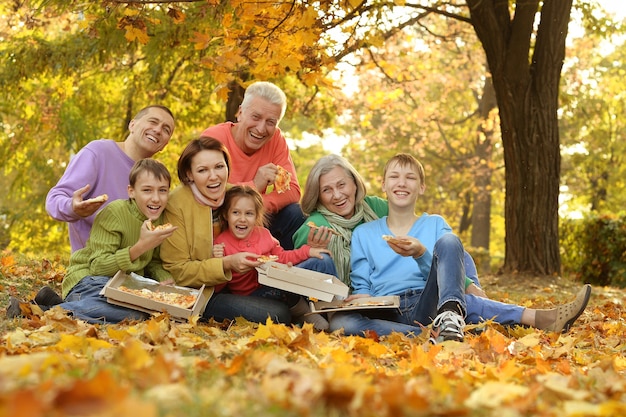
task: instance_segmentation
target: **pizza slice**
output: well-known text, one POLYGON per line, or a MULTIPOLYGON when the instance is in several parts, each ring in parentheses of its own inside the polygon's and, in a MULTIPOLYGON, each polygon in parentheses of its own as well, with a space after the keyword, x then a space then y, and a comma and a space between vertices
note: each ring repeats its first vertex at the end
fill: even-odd
POLYGON ((162 230, 166 230, 171 228, 174 227, 172 224, 168 223, 156 226, 151 222, 153 221, 149 221, 148 224, 148 226, 151 231, 162 230))
POLYGON ((411 242, 408 239, 398 238, 394 236, 390 235, 383 235, 382 237, 384 240, 393 244, 406 244, 411 242))
POLYGON ((257 259, 257 261, 264 263, 269 262, 273 262, 278 260, 278 256, 276 255, 260 255, 257 259))
POLYGON ((290 189, 291 173, 287 170, 281 166, 277 166, 277 171, 276 176, 274 182, 274 187, 276 191, 280 194, 285 192, 290 189))
MULTIPOLYGON (((313 229, 317 229, 316 230, 320 228, 320 226, 317 226, 313 221, 309 221, 306 225, 313 229)), ((339 233, 336 231, 330 228, 326 228, 333 234, 339 236, 339 233)))
POLYGON ((107 194, 103 194, 86 200, 82 200, 86 203, 103 203, 107 201, 108 200, 108 196, 107 194))

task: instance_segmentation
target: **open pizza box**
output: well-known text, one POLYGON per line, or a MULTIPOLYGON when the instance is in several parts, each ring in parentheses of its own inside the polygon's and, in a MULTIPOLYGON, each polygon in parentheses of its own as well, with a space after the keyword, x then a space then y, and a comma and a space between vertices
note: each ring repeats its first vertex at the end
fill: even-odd
POLYGON ((347 302, 343 300, 334 300, 330 302, 320 301, 316 302, 310 301, 311 313, 308 314, 355 310, 374 309, 385 309, 394 308, 399 310, 400 306, 400 297, 396 295, 397 296, 383 296, 358 298, 347 302))
POLYGON ((204 293, 204 285, 198 289, 169 285, 163 285, 156 281, 134 273, 128 274, 122 271, 118 271, 115 276, 110 279, 103 289, 100 294, 106 297, 109 303, 149 313, 167 312, 176 320, 185 320, 193 316, 202 314, 206 306, 208 299, 204 293), (185 307, 164 301, 159 301, 140 295, 122 290, 120 287, 125 287, 131 290, 143 291, 148 296, 151 291, 164 299, 173 298, 178 294, 186 295, 188 299, 196 300, 186 308, 185 307))
POLYGON ((261 267, 257 267, 258 275, 258 280, 261 284, 317 299, 329 302, 335 298, 340 299, 347 297, 350 288, 334 276, 283 264, 275 262, 267 262, 261 267))

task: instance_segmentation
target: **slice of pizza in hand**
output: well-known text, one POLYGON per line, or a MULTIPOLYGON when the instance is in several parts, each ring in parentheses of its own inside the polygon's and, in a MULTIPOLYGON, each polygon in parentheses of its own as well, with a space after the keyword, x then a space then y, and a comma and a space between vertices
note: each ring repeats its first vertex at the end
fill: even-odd
POLYGON ((280 194, 285 192, 290 189, 291 173, 287 170, 281 166, 277 166, 277 171, 276 176, 274 182, 274 187, 276 191, 280 194))
MULTIPOLYGON (((313 229, 317 229, 316 230, 320 228, 320 226, 317 226, 313 221, 309 221, 307 224, 307 226, 313 229)), ((340 234, 336 231, 332 229, 327 227, 327 230, 331 233, 335 235, 339 235, 340 234)))
POLYGON ((86 200, 83 200, 83 202, 88 203, 103 203, 107 201, 108 200, 108 196, 107 194, 103 194, 86 200))
POLYGON ((394 236, 390 235, 383 235, 382 238, 386 241, 397 245, 398 244, 406 244, 411 242, 408 239, 404 238, 398 238, 394 236))
POLYGON ((153 231, 162 230, 166 230, 171 228, 174 227, 172 224, 168 223, 156 226, 153 224, 151 220, 148 220, 148 226, 149 230, 153 231))
POLYGON ((278 255, 260 255, 257 259, 257 261, 262 262, 260 263, 273 262, 278 260, 278 255))

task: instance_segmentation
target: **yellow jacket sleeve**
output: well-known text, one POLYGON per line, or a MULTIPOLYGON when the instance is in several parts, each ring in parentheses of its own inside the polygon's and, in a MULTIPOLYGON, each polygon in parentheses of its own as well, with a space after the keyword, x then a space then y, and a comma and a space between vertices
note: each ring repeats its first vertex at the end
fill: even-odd
POLYGON ((160 255, 164 268, 169 271, 178 285, 197 288, 203 285, 211 287, 231 280, 232 276, 231 271, 224 271, 222 259, 213 257, 213 238, 212 209, 197 202, 188 186, 181 185, 171 192, 165 212, 164 221, 178 227, 172 236, 162 243, 160 250, 160 255))

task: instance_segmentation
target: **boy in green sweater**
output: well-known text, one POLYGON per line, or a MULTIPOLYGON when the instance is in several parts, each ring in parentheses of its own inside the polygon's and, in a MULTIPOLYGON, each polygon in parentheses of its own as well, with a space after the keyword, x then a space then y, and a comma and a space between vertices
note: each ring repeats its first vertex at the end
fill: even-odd
MULTIPOLYGON (((128 199, 113 201, 97 214, 86 246, 72 254, 67 273, 62 283, 62 293, 64 301, 57 305, 71 312, 73 316, 91 323, 116 323, 125 319, 140 320, 149 317, 146 313, 108 303, 100 293, 111 277, 121 269, 128 273, 132 272, 152 278, 165 284, 173 283, 171 275, 163 269, 159 255, 159 247, 162 242, 173 234, 176 228, 158 229, 152 230, 154 226, 161 224, 161 215, 167 204, 171 180, 170 173, 163 164, 153 159, 143 159, 136 162, 129 175, 128 199)), ((12 298, 6 315, 14 317, 20 315, 19 300, 12 298)), ((43 305, 42 309, 49 309, 50 305, 43 305)))

